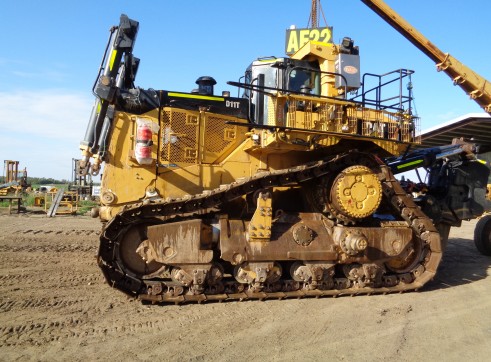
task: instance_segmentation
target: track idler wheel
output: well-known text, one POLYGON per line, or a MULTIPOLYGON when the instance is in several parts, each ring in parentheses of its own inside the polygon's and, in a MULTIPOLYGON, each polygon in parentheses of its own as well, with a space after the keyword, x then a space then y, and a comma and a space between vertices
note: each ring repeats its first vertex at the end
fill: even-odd
POLYGON ((132 226, 125 232, 120 241, 117 249, 118 253, 117 257, 119 262, 123 265, 127 273, 128 273, 139 278, 148 277, 161 270, 166 269, 163 264, 153 261, 143 259, 139 253, 139 248, 142 242, 147 239, 147 224, 138 224, 132 226))
POLYGON ((423 251, 421 243, 415 239, 410 243, 406 247, 398 256, 391 259, 385 264, 388 269, 394 272, 399 273, 405 273, 409 272, 415 268, 419 262, 420 256, 423 251))

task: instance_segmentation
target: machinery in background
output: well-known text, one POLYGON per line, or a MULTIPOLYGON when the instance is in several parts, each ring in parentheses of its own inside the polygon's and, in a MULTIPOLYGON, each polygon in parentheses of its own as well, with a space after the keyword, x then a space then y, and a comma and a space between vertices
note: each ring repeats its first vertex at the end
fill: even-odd
POLYGON ((80 159, 72 159, 72 178, 71 182, 68 187, 68 191, 72 192, 76 192, 81 199, 88 199, 94 197, 94 185, 91 174, 83 171, 80 165, 80 159))
POLYGON ((27 180, 27 169, 25 168, 21 171, 19 171, 19 161, 8 160, 4 160, 4 167, 3 178, 4 182, 0 186, 0 195, 17 194, 25 190, 30 187, 27 180))
POLYGON ((59 189, 51 192, 46 192, 44 195, 44 199, 43 203, 44 209, 48 217, 53 217, 56 215, 71 215, 75 214, 78 210, 79 205, 80 197, 77 191, 66 191, 63 189, 59 189))
POLYGON ((42 208, 48 217, 53 217, 57 215, 75 215, 79 209, 80 203, 80 196, 77 191, 71 191, 60 188, 53 187, 48 189, 47 187, 41 187, 39 191, 36 191, 34 199, 34 206, 42 208))

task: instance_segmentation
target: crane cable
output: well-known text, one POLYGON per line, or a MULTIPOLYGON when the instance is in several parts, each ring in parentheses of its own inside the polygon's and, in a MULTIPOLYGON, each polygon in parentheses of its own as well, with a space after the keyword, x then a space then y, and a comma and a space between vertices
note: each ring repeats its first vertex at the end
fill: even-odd
POLYGON ((311 3, 311 12, 309 18, 307 27, 313 28, 317 28, 319 25, 319 14, 318 10, 320 10, 320 13, 322 13, 323 20, 327 27, 327 22, 321 4, 321 0, 312 0, 311 3))

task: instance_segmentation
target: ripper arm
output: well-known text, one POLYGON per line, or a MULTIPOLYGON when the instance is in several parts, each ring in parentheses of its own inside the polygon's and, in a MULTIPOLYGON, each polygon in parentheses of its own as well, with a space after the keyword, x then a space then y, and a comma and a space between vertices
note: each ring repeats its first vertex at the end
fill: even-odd
POLYGON ((138 31, 139 23, 122 14, 119 26, 110 28, 110 35, 97 77, 93 87, 93 92, 96 97, 84 138, 79 145, 82 152, 81 168, 87 173, 89 168, 93 175, 98 175, 103 154, 105 152, 114 112, 114 105, 119 90, 131 88, 139 63, 139 59, 133 57, 132 52, 138 31), (90 167, 90 157, 94 157, 94 164, 90 167))

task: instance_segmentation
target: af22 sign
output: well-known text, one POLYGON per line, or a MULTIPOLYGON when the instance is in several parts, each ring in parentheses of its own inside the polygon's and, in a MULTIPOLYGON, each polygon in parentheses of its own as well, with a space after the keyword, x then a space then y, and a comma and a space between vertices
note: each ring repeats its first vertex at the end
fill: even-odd
POLYGON ((332 43, 332 27, 324 27, 326 28, 302 29, 288 29, 286 32, 286 37, 285 50, 286 54, 290 55, 294 53, 303 45, 309 41, 321 42, 326 43, 332 43))

